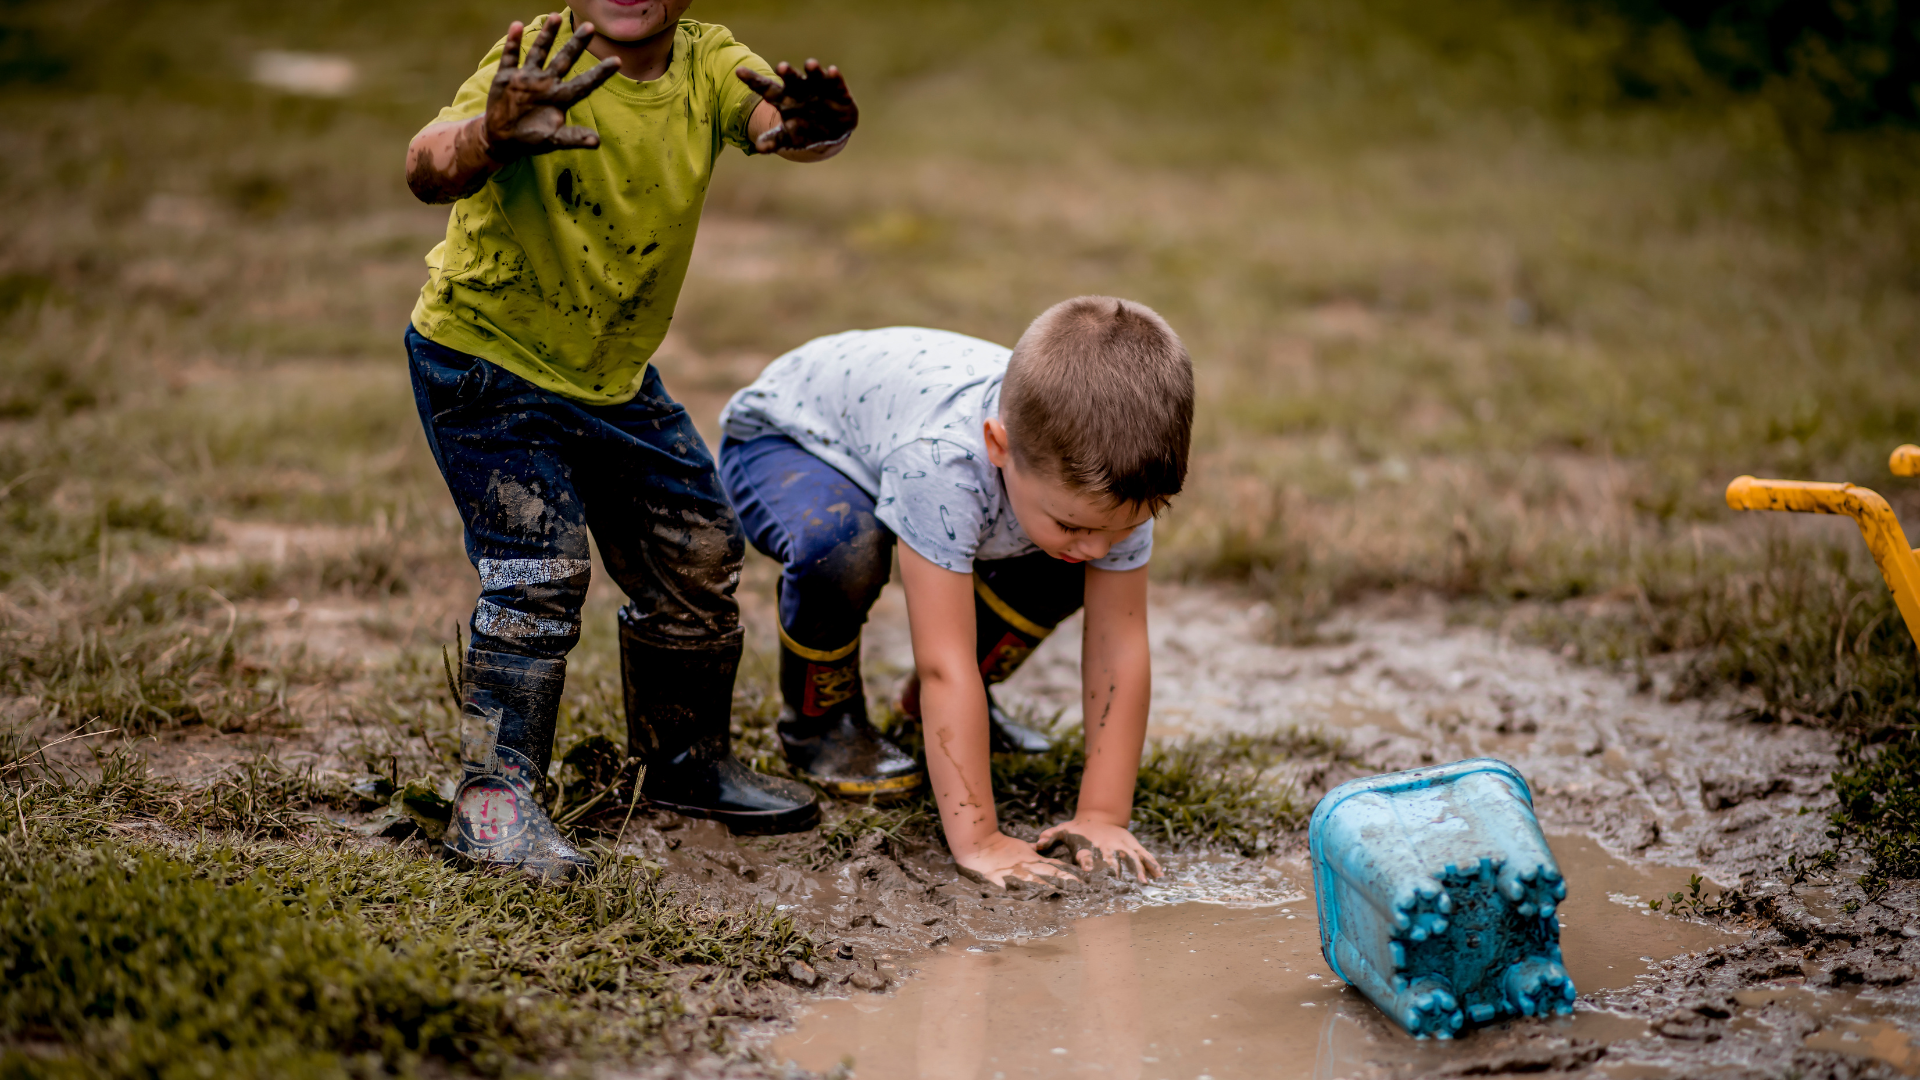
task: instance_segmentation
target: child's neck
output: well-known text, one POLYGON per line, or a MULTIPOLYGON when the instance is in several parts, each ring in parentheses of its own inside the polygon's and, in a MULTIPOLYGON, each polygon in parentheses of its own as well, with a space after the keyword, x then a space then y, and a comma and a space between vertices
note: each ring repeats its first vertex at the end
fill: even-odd
POLYGON ((624 42, 616 41, 597 35, 587 49, 590 54, 599 59, 618 58, 622 63, 617 77, 627 78, 637 82, 650 82, 665 75, 671 64, 677 26, 670 24, 656 34, 638 41, 624 42))

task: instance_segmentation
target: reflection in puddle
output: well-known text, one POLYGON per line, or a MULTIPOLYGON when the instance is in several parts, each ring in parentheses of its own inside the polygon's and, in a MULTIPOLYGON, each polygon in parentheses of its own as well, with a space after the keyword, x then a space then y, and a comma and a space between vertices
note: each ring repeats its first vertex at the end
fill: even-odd
MULTIPOLYGON (((1418 1042, 1386 1024, 1372 1006, 1332 975, 1319 954, 1314 903, 1303 900, 1251 908, 1187 902, 1089 918, 1052 938, 1008 943, 988 953, 951 945, 924 959, 921 975, 906 981, 895 996, 817 1002, 802 1014, 796 1030, 773 1043, 772 1056, 820 1071, 852 1058, 858 1076, 959 1080, 1013 1080, 1020 1077, 1098 1075, 1143 1080, 1177 1077, 1339 1077, 1370 1060, 1440 1063, 1473 1047, 1473 1035, 1452 1043, 1418 1042)), ((1676 872, 1643 869, 1610 857, 1585 837, 1561 837, 1551 843, 1570 888, 1562 908, 1563 952, 1581 993, 1629 987, 1649 967, 1642 957, 1662 958, 1729 940, 1717 931, 1610 901, 1609 894, 1658 895, 1676 872)), ((1641 1023, 1590 1009, 1568 1018, 1530 1022, 1581 1037, 1611 1040, 1641 1035, 1641 1023)))
POLYGON ((1744 1011, 1735 1021, 1736 1027, 1755 1024, 1752 1013, 1778 1003, 1821 1023, 1823 1027, 1805 1037, 1804 1045, 1810 1048, 1881 1060, 1909 1075, 1920 1075, 1920 1048, 1906 1031, 1888 1020, 1893 1014, 1910 1015, 1907 1011, 1848 990, 1813 991, 1799 986, 1773 986, 1741 991, 1734 996, 1744 1011))
POLYGON ((1862 1021, 1828 1027, 1807 1037, 1805 1044, 1809 1048, 1877 1058, 1912 1076, 1920 1069, 1920 1051, 1906 1032, 1886 1021, 1862 1021))

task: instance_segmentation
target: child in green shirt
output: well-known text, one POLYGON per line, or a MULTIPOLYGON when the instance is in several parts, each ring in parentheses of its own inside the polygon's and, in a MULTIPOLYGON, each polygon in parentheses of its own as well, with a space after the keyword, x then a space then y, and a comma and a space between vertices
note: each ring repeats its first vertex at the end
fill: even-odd
POLYGON ((819 814, 808 787, 749 771, 729 752, 730 697, 743 643, 735 597, 745 540, 701 438, 649 362, 665 333, 685 275, 711 170, 725 145, 805 162, 833 157, 857 125, 857 110, 836 68, 769 66, 722 27, 680 19, 692 0, 572 0, 567 11, 535 20, 530 47, 516 22, 439 117, 409 145, 407 183, 424 202, 453 202, 446 239, 428 255, 429 274, 406 333, 415 395, 429 444, 458 507, 482 588, 463 670, 462 779, 446 846, 464 859, 560 877, 592 868, 591 859, 566 843, 538 805, 534 791, 549 766, 566 655, 577 641, 589 570, 589 533, 630 602, 618 616, 630 753, 647 766, 641 792, 654 804, 758 833, 809 828, 819 814))

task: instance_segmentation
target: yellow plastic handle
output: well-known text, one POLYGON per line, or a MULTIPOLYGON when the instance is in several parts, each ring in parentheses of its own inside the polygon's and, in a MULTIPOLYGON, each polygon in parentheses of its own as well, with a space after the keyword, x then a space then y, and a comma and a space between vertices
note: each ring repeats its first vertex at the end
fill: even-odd
POLYGON ((1889 467, 1893 474, 1904 477, 1920 476, 1920 447, 1913 444, 1904 444, 1894 450, 1890 456, 1889 467))
POLYGON ((1725 494, 1728 505, 1735 510, 1765 510, 1837 514, 1854 517, 1914 640, 1920 648, 1920 558, 1907 541, 1896 515, 1884 497, 1873 491, 1847 483, 1791 481, 1740 476, 1730 483, 1725 494))

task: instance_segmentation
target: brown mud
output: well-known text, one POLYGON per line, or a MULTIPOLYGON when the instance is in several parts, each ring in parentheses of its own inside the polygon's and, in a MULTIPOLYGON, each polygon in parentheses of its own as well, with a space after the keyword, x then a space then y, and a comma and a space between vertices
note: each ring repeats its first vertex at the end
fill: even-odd
MULTIPOLYGON (((1346 754, 1279 769, 1306 803, 1351 776, 1482 754, 1510 760, 1526 774, 1572 889, 1563 916, 1566 955, 1581 995, 1575 1017, 1499 1024, 1451 1042, 1414 1042, 1325 970, 1318 955, 1303 832, 1263 861, 1170 852, 1168 881, 1145 888, 1107 879, 1086 893, 1004 896, 958 882, 940 850, 902 851, 875 835, 829 871, 805 872, 725 842, 682 842, 673 871, 784 909, 830 946, 816 971, 798 973, 816 994, 792 1022, 744 1029, 761 1062, 823 1071, 851 1061, 855 1075, 949 1077, 1040 1075, 1409 1077, 1434 1075, 1759 1076, 1849 1077, 1920 1074, 1920 993, 1907 992, 1920 952, 1914 897, 1898 890, 1867 904, 1848 876, 1794 884, 1785 859, 1819 852, 1834 744, 1823 732, 1737 720, 1740 701, 1672 702, 1662 672, 1632 678, 1584 667, 1488 628, 1450 625, 1439 603, 1387 601, 1348 613, 1317 646, 1268 645, 1268 610, 1206 589, 1156 589, 1154 732, 1161 739, 1297 727, 1344 737, 1346 754), (1685 888, 1696 871, 1712 892, 1737 885, 1757 901, 1739 917, 1681 919, 1648 911, 1645 902, 1685 888)), ((1069 623, 1002 692, 1003 699, 1077 722, 1077 627, 1069 623)), ((910 662, 898 600, 889 597, 868 633, 873 693, 891 692, 910 662)))
MULTIPOLYGON (((821 1071, 852 1057, 859 1075, 938 1078, 1066 1075, 1259 1077, 1344 1075, 1372 1061, 1404 1063, 1430 1072, 1504 1034, 1500 1027, 1477 1032, 1452 1044, 1413 1040, 1395 1029, 1335 977, 1321 959, 1310 874, 1305 864, 1289 859, 1277 884, 1290 894, 1277 904, 1186 903, 1132 907, 1122 903, 1051 938, 945 944, 921 964, 922 972, 885 1003, 851 998, 807 1006, 794 1031, 773 1042, 771 1056, 821 1071)), ((1619 893, 1658 889, 1660 875, 1611 857, 1586 837, 1566 836, 1553 841, 1571 890, 1561 916, 1567 965, 1590 1005, 1576 1016, 1535 1025, 1556 1037, 1591 1044, 1644 1034, 1647 1019, 1615 1014, 1590 1004, 1605 994, 1633 990, 1655 956, 1712 949, 1737 940, 1727 932, 1648 912, 1619 893)))

